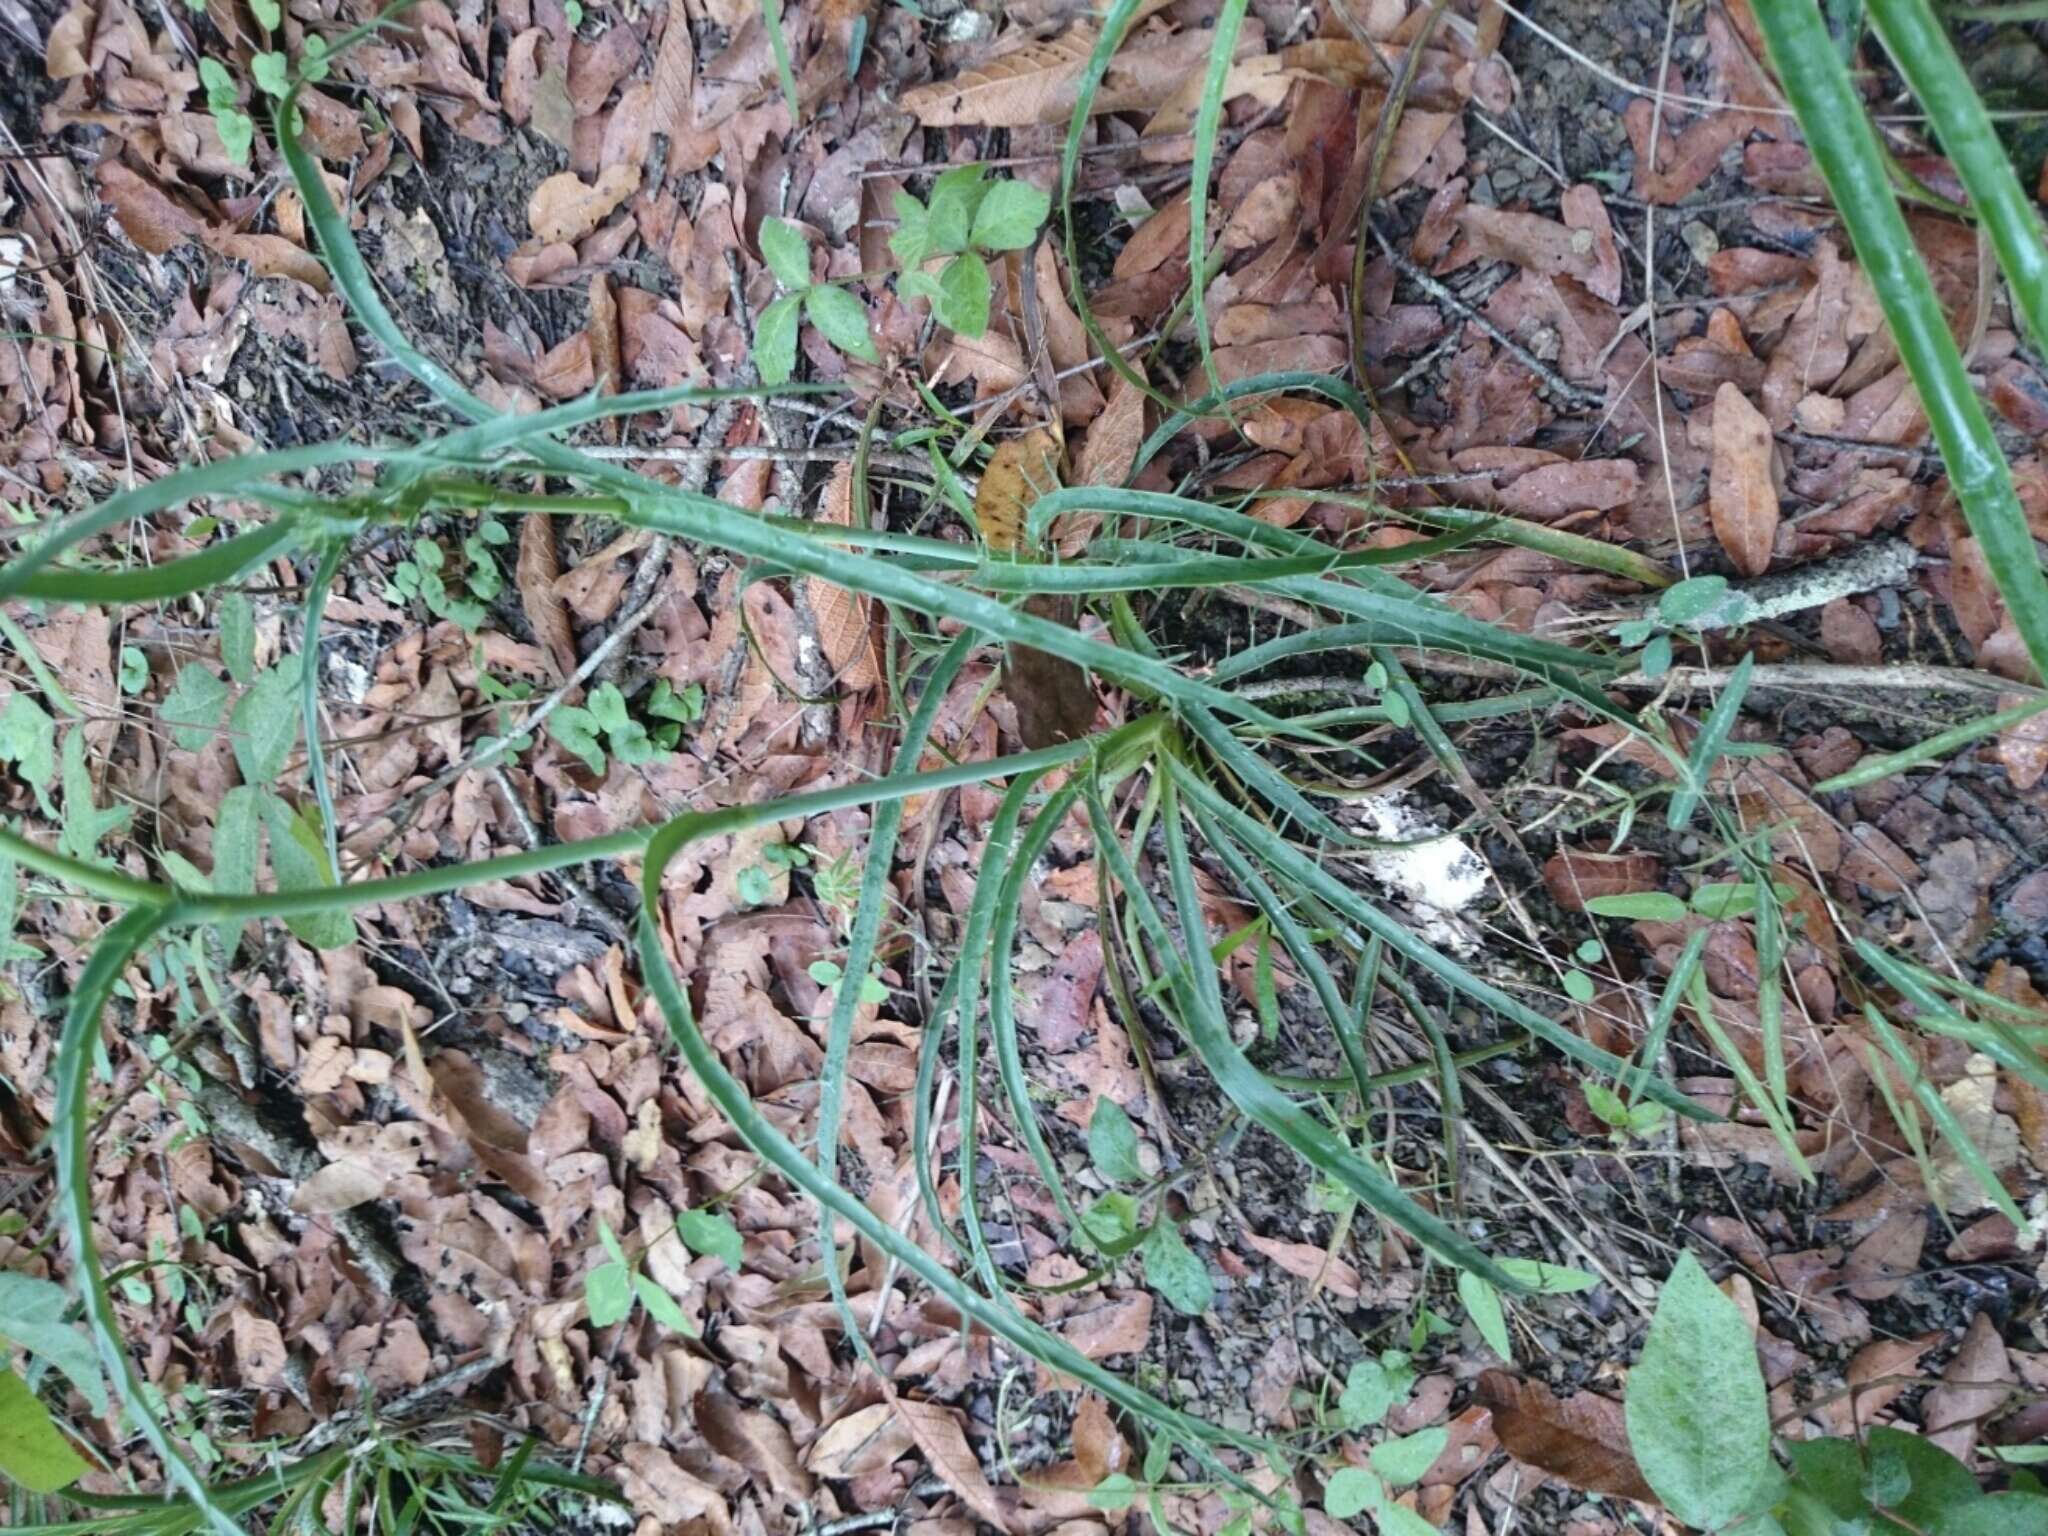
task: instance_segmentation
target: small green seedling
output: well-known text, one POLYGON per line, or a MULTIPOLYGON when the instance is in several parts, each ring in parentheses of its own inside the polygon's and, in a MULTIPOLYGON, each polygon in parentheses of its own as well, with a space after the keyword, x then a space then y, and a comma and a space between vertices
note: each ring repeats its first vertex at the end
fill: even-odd
POLYGON ((454 561, 436 540, 421 538, 413 544, 410 557, 393 568, 388 597, 397 602, 421 601, 430 612, 472 633, 483 627, 489 604, 503 591, 503 576, 494 551, 510 542, 510 532, 497 520, 485 517, 460 541, 459 560, 454 561))
POLYGON ((760 233, 761 255, 785 293, 762 311, 756 322, 753 355, 762 383, 771 386, 786 383, 795 370, 800 313, 841 352, 876 365, 881 359, 869 333, 867 306, 848 289, 812 280, 809 242, 797 225, 772 217, 763 220, 760 233))
MULTIPOLYGON (((819 985, 829 990, 836 989, 844 979, 844 969, 836 962, 824 958, 808 964, 807 972, 819 985)), ((878 1006, 888 1000, 889 990, 878 970, 871 970, 862 981, 860 991, 860 1002, 878 1006)))
POLYGON ((1641 647, 1640 668, 1646 678, 1659 678, 1672 667, 1675 633, 1725 625, 1729 616, 1746 605, 1749 600, 1731 590, 1727 579, 1718 575, 1706 575, 1681 581, 1663 591, 1647 616, 1618 625, 1612 632, 1624 646, 1641 647))
POLYGON ((645 724, 631 717, 623 691, 614 683, 603 683, 591 691, 584 706, 561 706, 547 720, 548 733, 583 760, 593 774, 605 774, 608 756, 628 765, 651 761, 666 751, 645 724))
POLYGON ((1438 1426, 1376 1444, 1369 1452, 1367 1467, 1345 1466, 1334 1473, 1325 1486, 1324 1511, 1333 1519, 1343 1521, 1370 1512, 1382 1536, 1440 1536, 1435 1526, 1413 1510, 1395 1502, 1395 1490, 1419 1482, 1448 1447, 1449 1428, 1438 1426))
POLYGON ((807 845, 769 844, 759 850, 760 862, 740 870, 735 880, 735 889, 742 902, 749 906, 763 906, 773 897, 773 882, 776 874, 806 867, 813 851, 807 845))
POLYGON ((1630 1103, 1608 1086, 1597 1082, 1588 1082, 1582 1086, 1587 1105, 1601 1122, 1609 1127, 1611 1139, 1619 1145, 1653 1135, 1665 1125, 1670 1112, 1662 1105, 1647 1100, 1630 1103))
MULTIPOLYGON (((1164 1201, 1159 1201, 1150 1225, 1143 1224, 1140 1200, 1114 1188, 1093 1201, 1081 1214, 1082 1234, 1107 1257, 1116 1258, 1135 1250, 1141 1253, 1146 1283, 1181 1313, 1196 1317, 1209 1309, 1214 1299, 1213 1282, 1206 1266, 1188 1246, 1164 1201)), ((1141 1184, 1145 1180, 1136 1128, 1126 1111, 1107 1096, 1098 1098, 1087 1129, 1090 1160, 1097 1174, 1111 1184, 1141 1184)))
POLYGON ((927 298, 937 323, 967 338, 984 335, 989 321, 991 281, 985 254, 1030 247, 1051 208, 1048 195, 1030 184, 1008 179, 988 181, 986 166, 975 164, 948 169, 935 180, 928 205, 899 189, 894 198, 899 225, 888 244, 904 270, 897 289, 904 299, 927 298), (951 257, 934 277, 925 266, 938 257, 951 257))
MULTIPOLYGON (((695 1337, 697 1332, 668 1291, 641 1270, 639 1258, 629 1260, 608 1224, 602 1217, 598 1218, 599 1237, 608 1259, 585 1274, 585 1302, 592 1326, 607 1327, 627 1319, 637 1301, 655 1321, 672 1331, 695 1337)), ((675 1226, 676 1235, 692 1253, 714 1256, 737 1273, 743 1257, 743 1240, 728 1216, 716 1210, 696 1209, 683 1212, 675 1226)))

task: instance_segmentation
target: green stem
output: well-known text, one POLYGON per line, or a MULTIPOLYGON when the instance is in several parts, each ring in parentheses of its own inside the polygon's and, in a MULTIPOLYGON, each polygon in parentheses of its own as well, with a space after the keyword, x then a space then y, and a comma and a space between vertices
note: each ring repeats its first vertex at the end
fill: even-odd
MULTIPOLYGON (((1971 532, 1979 541, 2002 599, 2038 671, 2048 677, 2048 585, 2009 472, 1982 405, 1971 387, 1960 353, 1886 175, 1880 144, 1814 0, 1755 0, 1754 8, 1778 76, 1877 296, 1925 410, 1971 532)), ((1980 146, 1966 110, 1922 95, 1922 105, 1942 118, 1954 117, 1961 147, 1975 156, 1980 146)), ((2003 200, 1990 179, 1985 186, 1994 199, 1978 209, 1990 224, 2003 200)), ((1906 6, 1878 3, 1871 13, 1889 10, 1904 24, 1906 6)), ((1902 66, 1918 72, 1926 61, 1901 59, 1902 66)), ((2039 251, 2020 271, 2038 272, 2039 251)), ((1928 78, 1945 80, 1937 68, 1928 78)))

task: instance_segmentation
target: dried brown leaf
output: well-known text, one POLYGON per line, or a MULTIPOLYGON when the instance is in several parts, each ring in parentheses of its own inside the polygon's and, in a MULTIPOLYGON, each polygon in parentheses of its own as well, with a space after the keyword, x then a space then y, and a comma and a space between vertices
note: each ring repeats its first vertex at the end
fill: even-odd
MULTIPOLYGON (((868 599, 821 578, 806 578, 805 594, 813 616, 819 642, 839 684, 854 692, 874 686, 883 678, 881 660, 876 645, 868 599)), ((837 466, 826 488, 816 516, 819 521, 850 528, 853 521, 853 465, 849 462, 837 466)))
POLYGON ((331 1214, 349 1209, 381 1197, 387 1185, 387 1177, 361 1160, 345 1159, 324 1166, 300 1182, 290 1201, 292 1209, 303 1214, 331 1214))
POLYGON ((1737 386, 1724 382, 1715 394, 1712 428, 1713 450, 1710 477, 1710 514, 1714 533, 1736 568, 1747 576, 1760 575, 1768 568, 1779 522, 1779 499, 1772 476, 1772 436, 1768 422, 1737 386))
POLYGON ((1929 1224, 1924 1211, 1902 1207, 1889 1212, 1849 1254, 1842 1268, 1851 1294, 1859 1300, 1874 1301, 1889 1298, 1918 1270, 1929 1224))
POLYGON ((2013 1365, 1990 1313, 1981 1310, 1972 1320, 1961 1344, 1943 1374, 1942 1382, 1930 1391, 1922 1408, 1923 1429, 1928 1439, 1968 1464, 1976 1447, 1982 1423, 2000 1409, 2010 1395, 2007 1384, 2014 1382, 2013 1365))
POLYGON ((595 185, 587 184, 573 172, 564 172, 548 177, 534 191, 528 205, 529 220, 535 234, 544 242, 573 242, 594 229, 639 187, 640 173, 636 167, 616 163, 602 169, 595 185))
POLYGON ((1009 1513, 997 1497, 968 1444, 956 1411, 935 1403, 915 1401, 898 1396, 895 1409, 909 1427, 933 1472, 983 1520, 1000 1531, 1010 1527, 1009 1513))
POLYGON ((832 1423, 812 1443, 804 1455, 804 1464, 815 1476, 837 1479, 849 1478, 889 1465, 910 1450, 917 1441, 907 1421, 886 1401, 866 1406, 832 1423))
POLYGON ((1363 1291, 1359 1271, 1347 1261, 1331 1254, 1320 1245, 1272 1239, 1248 1231, 1241 1234, 1246 1244, 1290 1274, 1321 1288, 1342 1299, 1356 1299, 1363 1291))
POLYGON ((1561 1399, 1540 1382, 1525 1380, 1501 1370, 1489 1370, 1479 1377, 1478 1397, 1491 1411, 1494 1430, 1512 1456, 1578 1489, 1645 1501, 1655 1499, 1635 1461, 1629 1445, 1622 1403, 1586 1391, 1561 1399))
POLYGON ((1113 1473, 1126 1470, 1130 1461, 1130 1446, 1114 1425, 1105 1400, 1096 1393, 1082 1395, 1075 1413, 1072 1432, 1075 1461, 1083 1470, 1091 1487, 1113 1473))
POLYGON ((103 199, 110 205, 121 228, 141 248, 153 255, 164 255, 185 241, 200 236, 207 226, 200 216, 165 190, 159 183, 114 160, 103 162, 95 172, 103 199))
POLYGON ((602 395, 616 394, 623 387, 623 375, 618 305, 608 276, 600 271, 592 276, 589 288, 589 313, 586 325, 596 389, 602 395))
POLYGON ((758 1483, 765 1484, 789 1503, 805 1503, 811 1498, 813 1483, 803 1466, 789 1431, 779 1420, 762 1410, 745 1407, 727 1392, 713 1387, 702 1394, 696 1402, 696 1422, 713 1448, 745 1467, 758 1483))
POLYGON ((535 636, 542 643, 560 678, 572 675, 578 663, 572 626, 556 585, 561 575, 553 519, 541 512, 530 512, 522 519, 515 579, 523 612, 535 636))
MULTIPOLYGON (((928 127, 959 126, 1019 127, 1066 122, 1076 104, 1080 79, 1097 38, 1094 27, 1079 23, 1055 38, 1027 42, 949 80, 917 87, 902 94, 901 106, 928 127)), ((1192 77, 1198 81, 1212 41, 1211 33, 1193 28, 1161 39, 1123 48, 1115 56, 1092 102, 1093 113, 1153 111, 1166 104, 1192 77)))
POLYGON ((1543 882, 1554 900, 1567 911, 1583 911, 1586 901, 1595 897, 1653 891, 1659 888, 1662 876, 1662 864, 1653 854, 1637 851, 1615 854, 1566 849, 1552 856, 1543 866, 1543 882))
POLYGON ((981 477, 974 503, 975 520, 986 545, 994 552, 1010 555, 1021 554, 1029 509, 1040 497, 1060 487, 1059 442, 1050 431, 1039 428, 998 445, 981 477))

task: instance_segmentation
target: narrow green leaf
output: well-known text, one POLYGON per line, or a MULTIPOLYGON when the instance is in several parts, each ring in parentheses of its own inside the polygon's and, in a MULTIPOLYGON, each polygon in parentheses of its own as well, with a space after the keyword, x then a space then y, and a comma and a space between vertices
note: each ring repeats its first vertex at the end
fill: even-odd
POLYGON ((1510 1362, 1514 1359, 1512 1344, 1499 1292, 1483 1278, 1468 1271, 1461 1271, 1457 1277, 1458 1293, 1483 1341, 1502 1359, 1510 1362))
MULTIPOLYGON (((1937 440, 1954 492, 2036 669, 2048 677, 2048 586, 2010 471, 1896 199, 1883 151, 1860 97, 1814 0, 1756 0, 1754 8, 1772 62, 1879 302, 1937 440)), ((2031 210, 2010 211, 2012 195, 1985 162, 2004 151, 1981 141, 1981 105, 1922 96, 1922 104, 1941 121, 1943 148, 1963 150, 1990 206, 1980 208, 2002 259, 2011 246, 2021 307, 2034 331, 2042 261, 2038 223, 2031 210)), ((1936 56, 1900 60, 1902 67, 1939 90, 1954 82, 1936 56)), ((1918 34, 1905 5, 1884 6, 1901 46, 1918 34)))
POLYGON ((2018 313, 2037 353, 2048 350, 2048 259, 2040 215, 2014 172, 2012 159, 1942 23, 1926 0, 1868 0, 1868 19, 1916 98, 1927 112, 1937 141, 1968 191, 1970 207, 1989 236, 2018 313))
POLYGON ((1682 1253, 1660 1296, 1640 1360, 1628 1377, 1625 1411, 1629 1442, 1645 1480, 1680 1521, 1716 1531, 1751 1509, 1773 1470, 1767 1394, 1750 1326, 1737 1305, 1721 1293, 1690 1253, 1682 1253))
POLYGON ((1519 1258, 1502 1258, 1497 1261, 1504 1270, 1523 1282, 1536 1294, 1556 1295, 1577 1293, 1592 1289, 1600 1283, 1597 1276, 1574 1268, 1519 1258))
POLYGON ((1230 69, 1235 58, 1237 43, 1249 0, 1225 0, 1216 19, 1193 135, 1194 151, 1189 190, 1189 273, 1191 306, 1203 370, 1211 388, 1220 393, 1224 387, 1214 362, 1205 285, 1210 270, 1208 235, 1209 186, 1230 69))
POLYGON ((692 1325, 680 1306, 665 1288, 645 1273, 636 1271, 632 1277, 633 1293, 655 1321, 673 1332, 693 1337, 698 1336, 698 1330, 692 1325))
POLYGON ((1916 1097, 1993 1205, 2017 1226, 2024 1227, 2026 1219, 1954 1111, 1929 1082, 1885 1016, 1868 1003, 1863 1010, 1916 1097))
POLYGON ((1641 921, 1663 922, 1667 923, 1682 921, 1687 914, 1686 904, 1676 896, 1657 892, 1640 892, 1596 896, 1587 898, 1584 904, 1587 911, 1596 915, 1641 921))
POLYGON ((1754 653, 1742 657, 1699 731, 1680 786, 1674 792, 1668 807, 1667 826, 1676 832, 1687 827, 1706 791, 1712 766, 1719 757, 1737 719, 1754 670, 1754 653))
POLYGON ((612 1259, 587 1272, 585 1279, 585 1298, 590 1322, 593 1327, 608 1327, 624 1320, 632 1308, 632 1292, 630 1272, 624 1263, 612 1259))
POLYGON ((55 1367, 78 1388, 92 1406, 96 1416, 104 1417, 108 1410, 108 1398, 92 1342, 64 1317, 70 1305, 69 1293, 56 1283, 10 1271, 0 1271, 0 1338, 6 1338, 55 1367))
POLYGON ((598 1233, 601 1245, 610 1259, 622 1265, 628 1262, 616 1236, 605 1219, 600 1215, 597 1219, 598 1233))

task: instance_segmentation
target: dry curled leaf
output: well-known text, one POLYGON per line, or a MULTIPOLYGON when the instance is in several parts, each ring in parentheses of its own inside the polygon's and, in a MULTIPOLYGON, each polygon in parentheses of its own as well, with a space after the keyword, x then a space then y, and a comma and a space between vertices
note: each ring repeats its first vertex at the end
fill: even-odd
POLYGON ((1585 1391, 1561 1399, 1540 1382, 1522 1379, 1502 1370, 1489 1370, 1480 1377, 1477 1396, 1491 1410, 1494 1431, 1512 1456, 1578 1489, 1645 1501, 1654 1500, 1629 1447, 1622 1403, 1585 1391))
MULTIPOLYGON (((960 126, 1018 127, 1066 122, 1076 105, 1079 84, 1097 38, 1094 27, 1080 23, 1055 38, 1024 43, 946 81, 917 87, 902 94, 901 106, 927 127, 960 126)), ((1093 114, 1152 111, 1162 107, 1193 80, 1199 83, 1213 35, 1197 27, 1156 40, 1126 45, 1114 56, 1090 106, 1093 114)), ((1240 43, 1240 54, 1249 51, 1251 27, 1240 43)))
POLYGON ((822 1432, 806 1451, 803 1464, 816 1476, 835 1479, 848 1478, 889 1465, 912 1448, 916 1441, 906 1421, 885 1401, 858 1410, 834 1422, 822 1432))
POLYGON ((571 171, 550 176, 536 188, 529 202, 529 220, 534 233, 544 242, 572 242, 591 232, 639 186, 640 173, 634 166, 615 164, 605 167, 594 186, 586 183, 571 171))
POLYGON ((1722 383, 1715 394, 1712 428, 1713 449, 1710 476, 1710 515, 1714 533, 1736 568, 1746 576, 1759 576, 1768 568, 1779 522, 1779 500, 1772 476, 1772 437, 1769 423, 1734 383, 1722 383))

